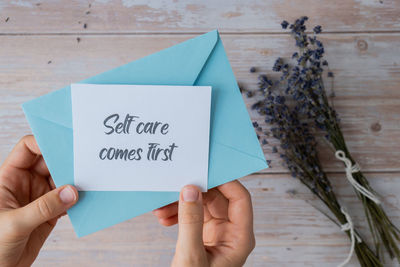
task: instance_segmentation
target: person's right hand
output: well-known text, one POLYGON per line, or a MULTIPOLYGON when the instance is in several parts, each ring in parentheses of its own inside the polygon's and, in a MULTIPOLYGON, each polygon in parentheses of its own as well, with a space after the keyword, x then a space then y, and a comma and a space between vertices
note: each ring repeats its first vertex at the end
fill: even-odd
POLYGON ((253 214, 250 194, 245 187, 236 180, 211 189, 206 193, 202 194, 196 186, 185 186, 181 192, 179 201, 153 211, 162 225, 167 226, 173 225, 179 222, 179 233, 175 254, 171 266, 188 266, 192 267, 207 266, 242 266, 245 262, 248 256, 255 246, 255 239, 253 231, 253 214))

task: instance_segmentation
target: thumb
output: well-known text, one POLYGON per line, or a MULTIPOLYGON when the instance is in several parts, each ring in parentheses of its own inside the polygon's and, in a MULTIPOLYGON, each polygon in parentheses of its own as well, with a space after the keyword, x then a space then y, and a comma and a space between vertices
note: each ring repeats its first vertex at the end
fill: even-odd
POLYGON ((57 217, 62 214, 68 209, 76 203, 78 199, 78 192, 72 185, 66 185, 59 188, 53 190, 38 198, 34 201, 23 207, 15 210, 15 216, 19 223, 19 228, 21 231, 30 232, 42 224, 52 219, 57 217))
POLYGON ((183 188, 180 194, 178 215, 179 229, 177 248, 182 252, 187 255, 191 255, 195 251, 199 251, 204 250, 203 240, 202 236, 203 232, 203 212, 202 195, 200 191, 197 187, 192 185, 188 185, 183 188))

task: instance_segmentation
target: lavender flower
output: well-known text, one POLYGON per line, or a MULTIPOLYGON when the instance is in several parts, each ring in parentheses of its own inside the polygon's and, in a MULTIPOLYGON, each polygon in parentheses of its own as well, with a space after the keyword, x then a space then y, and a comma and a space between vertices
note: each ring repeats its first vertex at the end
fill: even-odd
POLYGON ((318 25, 314 27, 313 31, 317 34, 318 34, 322 32, 322 27, 319 25, 318 25))
MULTIPOLYGON (((328 62, 323 59, 325 52, 324 44, 315 36, 323 31, 320 25, 313 28, 314 34, 311 38, 307 36, 305 23, 309 17, 303 16, 290 25, 286 20, 281 23, 283 29, 289 28, 299 50, 291 56, 295 64, 290 64, 279 58, 275 61, 272 70, 281 74, 279 81, 274 82, 265 75, 259 75, 259 91, 254 91, 256 95, 261 95, 262 99, 253 104, 252 108, 265 117, 265 122, 271 125, 270 131, 265 133, 272 136, 280 142, 279 150, 276 146, 272 146, 272 153, 279 153, 282 160, 294 178, 298 179, 312 191, 332 212, 340 224, 346 223, 346 219, 342 213, 340 205, 337 200, 329 180, 323 170, 319 161, 317 150, 317 143, 314 137, 315 127, 326 132, 325 137, 336 149, 346 151, 347 156, 351 158, 345 145, 344 139, 339 126, 340 121, 335 111, 329 104, 322 77, 324 67, 328 67, 328 62)), ((381 207, 368 202, 362 195, 358 194, 365 206, 366 212, 375 240, 378 240, 378 235, 391 256, 395 256, 400 259, 400 252, 394 240, 399 240, 398 230, 390 221, 381 207)), ((376 254, 362 241, 355 244, 355 251, 362 266, 383 266, 376 254)), ((366 186, 368 190, 373 191, 363 175, 359 172, 354 175, 366 186)), ((257 125, 256 130, 261 134, 262 128, 257 125)), ((327 77, 333 77, 333 73, 329 72, 327 77)), ((376 242, 377 250, 380 242, 376 242)))
MULTIPOLYGON (((294 110, 298 111, 300 116, 299 119, 303 121, 313 120, 316 128, 325 132, 325 138, 331 143, 335 150, 340 150, 345 151, 346 157, 355 163, 350 154, 339 125, 340 121, 336 112, 329 103, 322 76, 324 70, 321 66, 328 66, 328 62, 323 59, 325 52, 323 43, 317 39, 316 35, 312 37, 307 37, 304 17, 297 20, 294 24, 290 25, 291 32, 293 37, 296 41, 296 45, 299 49, 299 55, 294 66, 288 71, 284 71, 280 70, 286 87, 285 94, 292 97, 294 104, 294 110)), ((364 206, 367 219, 373 236, 378 254, 382 243, 392 258, 396 257, 400 263, 400 250, 398 246, 400 239, 400 231, 390 220, 381 206, 363 195, 356 191, 357 195, 361 200, 364 206)), ((352 175, 359 184, 371 192, 375 192, 361 172, 357 172, 352 175)), ((314 28, 314 34, 319 34, 323 30, 319 25, 314 28)), ((328 71, 328 78, 334 78, 333 72, 328 71)))
MULTIPOLYGON (((306 28, 300 19, 290 26, 292 34, 299 49, 299 56, 295 66, 291 69, 289 74, 281 70, 283 78, 287 76, 285 93, 292 96, 295 104, 295 109, 306 117, 301 119, 313 120, 315 127, 325 132, 325 137, 332 145, 336 151, 340 150, 345 152, 346 156, 355 164, 346 145, 339 123, 340 122, 336 112, 329 103, 322 76, 323 70, 322 66, 328 66, 328 62, 322 58, 325 52, 323 43, 317 39, 315 35, 310 39, 305 32, 306 28)), ((387 250, 391 258, 396 257, 400 263, 400 250, 397 243, 400 242, 400 231, 390 220, 381 206, 365 196, 356 191, 357 196, 360 198, 364 206, 366 217, 369 223, 370 229, 375 241, 376 249, 378 253, 382 246, 387 250)), ((352 175, 356 181, 370 192, 375 192, 361 172, 357 172, 352 175)), ((314 34, 318 34, 323 30, 319 25, 314 28, 314 34)), ((329 71, 327 77, 334 78, 333 72, 329 71)), ((330 95, 334 96, 334 92, 330 95)))
POLYGON ((283 29, 287 29, 287 28, 289 24, 285 19, 281 24, 281 25, 283 29))

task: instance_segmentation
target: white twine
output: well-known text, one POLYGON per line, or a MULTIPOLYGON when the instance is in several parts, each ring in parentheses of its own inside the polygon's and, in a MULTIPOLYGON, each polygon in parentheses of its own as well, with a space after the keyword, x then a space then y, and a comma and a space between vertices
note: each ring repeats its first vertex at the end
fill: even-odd
POLYGON ((378 197, 361 185, 354 179, 352 173, 355 173, 361 171, 360 167, 357 163, 353 165, 350 159, 346 158, 345 154, 342 150, 338 150, 335 154, 336 158, 344 162, 344 163, 346 167, 346 176, 348 180, 355 189, 362 194, 379 205, 381 202, 378 197))
POLYGON ((338 267, 343 267, 347 264, 348 264, 351 259, 354 252, 355 246, 355 242, 357 237, 357 242, 361 242, 361 240, 356 234, 354 230, 354 226, 352 220, 350 216, 342 206, 341 211, 345 216, 347 223, 341 225, 341 229, 343 232, 350 231, 351 245, 350 251, 347 257, 338 267))

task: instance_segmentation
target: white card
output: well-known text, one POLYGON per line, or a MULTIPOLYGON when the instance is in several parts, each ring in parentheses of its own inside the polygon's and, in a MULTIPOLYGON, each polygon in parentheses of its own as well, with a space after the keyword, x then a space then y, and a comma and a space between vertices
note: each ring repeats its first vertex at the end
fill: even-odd
POLYGON ((74 168, 74 184, 80 191, 180 191, 182 187, 188 184, 198 185, 202 191, 207 191, 210 118, 211 95, 211 86, 163 86, 141 85, 112 85, 72 84, 71 89, 73 128, 74 168))

